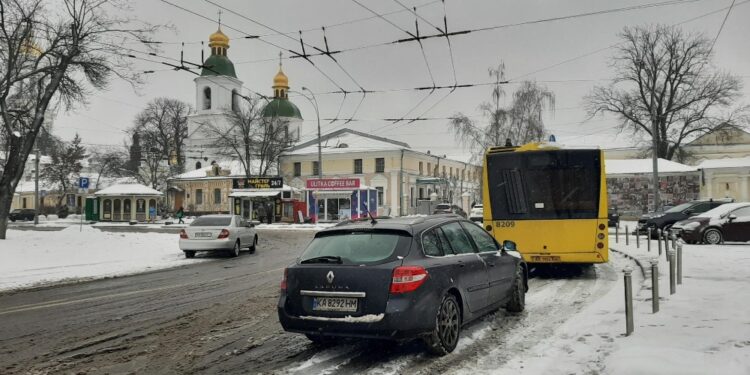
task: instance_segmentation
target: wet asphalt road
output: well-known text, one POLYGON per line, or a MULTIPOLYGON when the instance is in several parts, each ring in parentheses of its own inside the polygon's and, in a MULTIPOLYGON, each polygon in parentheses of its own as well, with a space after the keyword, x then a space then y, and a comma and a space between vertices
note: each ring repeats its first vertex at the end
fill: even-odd
POLYGON ((490 330, 484 337, 469 344, 459 352, 442 358, 426 356, 418 342, 402 344, 347 340, 333 347, 319 347, 311 344, 304 336, 282 332, 275 311, 278 296, 278 286, 283 268, 294 260, 312 238, 314 232, 268 230, 260 232, 260 243, 256 254, 243 253, 239 258, 216 257, 214 261, 137 275, 0 295, 0 374, 48 373, 135 374, 209 373, 243 374, 248 373, 445 373, 475 361, 492 349, 520 336, 522 344, 507 352, 509 357, 543 339, 560 323, 609 290, 617 278, 612 264, 598 265, 579 274, 543 276, 531 279, 526 313, 514 317, 501 310, 465 328, 462 338, 480 330, 490 330), (540 320, 536 316, 554 314, 555 320, 540 320))

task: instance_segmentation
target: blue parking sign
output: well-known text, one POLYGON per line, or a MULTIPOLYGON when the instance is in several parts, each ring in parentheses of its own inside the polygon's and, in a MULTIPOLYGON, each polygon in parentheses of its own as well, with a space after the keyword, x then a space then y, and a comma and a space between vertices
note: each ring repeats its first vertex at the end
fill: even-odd
POLYGON ((88 189, 89 187, 89 178, 87 177, 80 177, 79 180, 79 188, 84 189, 88 189))

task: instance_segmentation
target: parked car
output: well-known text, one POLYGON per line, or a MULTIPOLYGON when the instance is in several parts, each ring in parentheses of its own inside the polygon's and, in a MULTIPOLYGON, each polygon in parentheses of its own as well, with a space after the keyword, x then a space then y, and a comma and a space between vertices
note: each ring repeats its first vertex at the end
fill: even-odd
POLYGON ((15 209, 10 212, 8 217, 10 221, 14 222, 18 220, 25 220, 29 221, 34 220, 35 213, 35 209, 15 209))
POLYGON ((433 211, 433 214, 442 214, 451 213, 456 214, 465 218, 467 217, 466 213, 461 207, 447 203, 439 203, 433 211))
POLYGON ((279 321, 286 331, 302 333, 314 342, 330 341, 337 337, 352 337, 403 340, 422 338, 430 352, 441 355, 454 351, 463 325, 501 307, 511 312, 524 311, 528 276, 527 267, 511 240, 501 245, 482 228, 465 219, 447 215, 411 218, 379 219, 369 221, 349 222, 318 232, 298 260, 284 271, 278 308, 279 321))
POLYGON ((483 204, 476 204, 471 208, 470 212, 469 219, 474 222, 482 222, 483 220, 483 204))
POLYGON ((194 258, 196 251, 223 251, 234 257, 238 256, 242 248, 247 248, 251 253, 255 251, 258 241, 258 236, 254 225, 238 215, 207 215, 196 218, 188 227, 180 231, 179 246, 187 258, 194 258))
POLYGON ((617 227, 619 224, 620 218, 619 213, 616 207, 610 207, 608 210, 608 227, 617 227))
POLYGON ((697 216, 675 223, 672 229, 672 233, 690 243, 698 243, 717 244, 727 241, 736 241, 745 242, 750 241, 750 203, 746 202, 740 203, 728 203, 697 216))
POLYGON ((703 213, 727 203, 734 202, 730 197, 729 199, 705 200, 697 200, 681 204, 673 207, 663 212, 659 212, 646 214, 641 217, 638 222, 637 231, 642 234, 646 234, 650 227, 652 230, 652 237, 657 237, 657 229, 664 231, 669 231, 673 224, 677 222, 703 213))

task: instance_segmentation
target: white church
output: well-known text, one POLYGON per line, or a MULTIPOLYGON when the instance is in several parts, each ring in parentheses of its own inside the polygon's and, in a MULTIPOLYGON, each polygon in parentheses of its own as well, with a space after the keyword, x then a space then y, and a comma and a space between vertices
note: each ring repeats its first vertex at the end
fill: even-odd
MULTIPOLYGON (((196 112, 188 117, 188 137, 186 141, 186 170, 195 170, 207 167, 214 162, 226 161, 211 145, 210 133, 207 134, 205 124, 212 123, 218 128, 228 128, 231 117, 231 111, 237 110, 244 99, 242 95, 243 82, 238 79, 232 62, 228 57, 229 37, 224 34, 220 28, 209 37, 210 57, 204 61, 201 75, 195 79, 195 104, 196 112)), ((287 126, 294 142, 299 141, 300 127, 303 121, 300 111, 288 98, 289 83, 280 63, 278 72, 273 79, 273 99, 269 101, 261 111, 263 117, 287 126)))

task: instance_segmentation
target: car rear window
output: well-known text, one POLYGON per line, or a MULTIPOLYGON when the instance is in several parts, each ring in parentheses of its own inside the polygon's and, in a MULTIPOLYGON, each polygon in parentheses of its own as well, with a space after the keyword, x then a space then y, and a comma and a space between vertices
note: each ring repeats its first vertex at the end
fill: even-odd
POLYGON ((385 262, 404 252, 408 248, 411 238, 404 233, 396 231, 348 231, 342 232, 321 233, 308 246, 300 257, 300 263, 319 257, 341 257, 341 264, 368 264, 385 262))
POLYGON ((231 217, 199 217, 194 220, 189 226, 226 226, 230 225, 231 221, 231 217))
POLYGON ((451 206, 447 204, 438 204, 436 207, 436 209, 449 209, 451 206))

